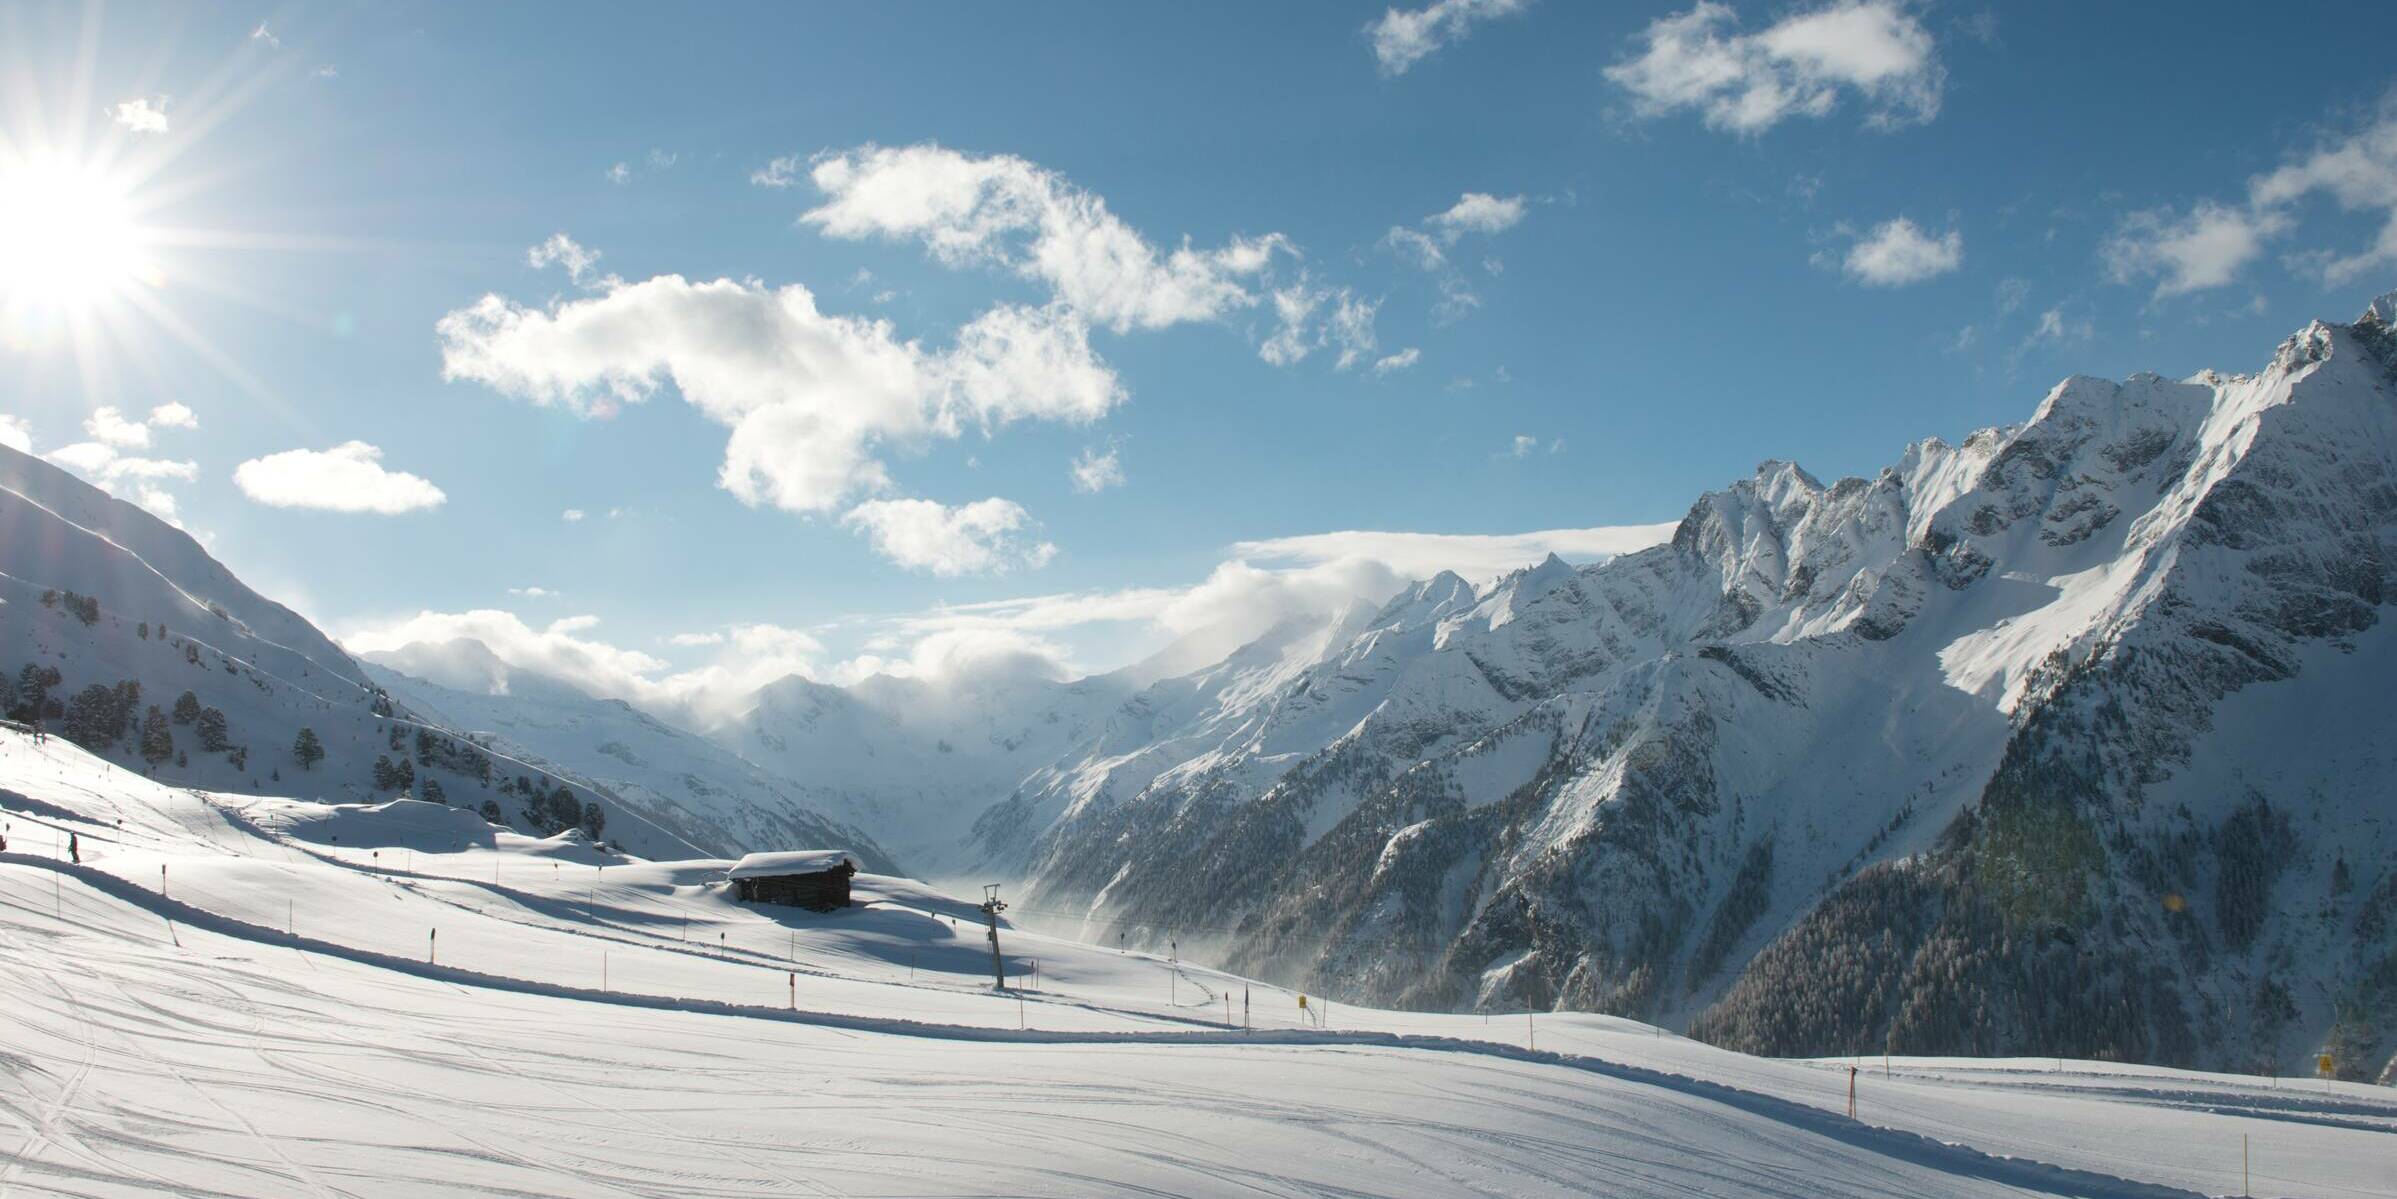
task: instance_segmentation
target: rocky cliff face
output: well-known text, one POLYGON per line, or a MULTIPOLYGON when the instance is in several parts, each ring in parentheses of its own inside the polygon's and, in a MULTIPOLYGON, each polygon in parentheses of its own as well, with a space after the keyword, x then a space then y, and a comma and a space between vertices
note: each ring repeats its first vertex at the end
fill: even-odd
POLYGON ((2386 301, 2353 325, 2312 325, 2254 375, 2064 381, 2023 425, 1917 445, 1876 477, 1824 483, 1783 462, 1698 501, 1667 545, 1580 570, 1552 560, 1478 591, 1446 575, 1327 629, 1283 629, 1211 669, 1152 686, 1121 706, 1087 745, 1034 775, 975 827, 988 859, 1023 863, 1039 910, 1074 913, 1093 937, 1212 944, 1228 964, 1380 1002, 1446 1006, 1566 1005, 1643 1015, 1760 1052, 2054 1052, 2209 1065, 2296 1064, 2329 1042, 2344 1071, 2377 1073, 2397 1032, 2396 723, 2385 682, 2397 654, 2384 617, 2397 599, 2397 345, 2386 301))

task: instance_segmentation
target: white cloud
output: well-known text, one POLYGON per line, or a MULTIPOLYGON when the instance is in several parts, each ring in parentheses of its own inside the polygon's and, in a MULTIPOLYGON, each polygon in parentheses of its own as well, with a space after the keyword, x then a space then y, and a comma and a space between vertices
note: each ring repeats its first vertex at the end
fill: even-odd
POLYGON ((170 402, 153 407, 146 422, 153 428, 170 428, 186 430, 196 429, 198 424, 195 412, 181 402, 170 402))
POLYGON ((587 512, 578 508, 567 508, 561 514, 561 519, 568 523, 577 523, 585 519, 587 512))
POLYGON ((1467 192, 1452 207, 1427 219, 1428 224, 1443 231, 1450 242, 1465 233, 1496 234, 1520 222, 1524 215, 1526 203, 1523 196, 1501 198, 1485 193, 1467 192))
POLYGON ((539 269, 555 264, 564 268, 573 282, 584 283, 601 256, 601 252, 584 248, 563 232, 558 232, 527 251, 526 259, 529 266, 539 269))
POLYGON ((1478 583, 1536 563, 1552 552, 1579 562, 1646 548, 1669 538, 1673 524, 1490 536, 1349 532, 1244 542, 1202 580, 1187 586, 1037 595, 845 621, 842 630, 867 636, 863 651, 836 661, 819 635, 763 623, 676 634, 666 640, 677 648, 716 650, 705 665, 676 673, 656 657, 594 639, 595 617, 569 617, 536 629, 507 611, 420 614, 356 627, 341 639, 346 647, 450 686, 504 692, 509 669, 539 671, 598 696, 621 698, 664 715, 703 718, 740 711, 756 687, 791 675, 844 684, 878 672, 957 684, 994 676, 1063 678, 1077 672, 1064 641, 1102 629, 1131 636, 1122 651, 1140 657, 1174 641, 1168 661, 1196 669, 1287 620, 1319 621, 1360 605, 1378 607, 1408 582, 1451 569, 1478 583))
POLYGON ((632 176, 632 171, 627 162, 620 161, 615 163, 604 172, 604 176, 611 184, 622 185, 628 183, 632 176))
POLYGON ((30 424, 24 418, 0 412, 0 445, 24 453, 31 454, 33 445, 30 424))
POLYGON ((890 481, 880 456, 882 446, 956 437, 970 425, 987 431, 1017 420, 1095 421, 1124 395, 1116 377, 1090 347, 1085 322, 1064 309, 997 306, 959 330, 954 347, 938 353, 899 339, 888 321, 826 315, 802 285, 771 289, 755 281, 692 282, 669 274, 638 283, 607 280, 595 296, 531 308, 491 295, 438 321, 446 378, 483 382, 504 394, 589 415, 608 415, 621 403, 642 401, 667 382, 702 415, 731 430, 718 483, 745 503, 801 512, 828 512, 856 493, 882 491, 890 481))
POLYGON ((1355 558, 1376 562, 1409 579, 1421 579, 1449 569, 1471 580, 1489 580, 1517 568, 1536 564, 1552 553, 1569 560, 1592 561, 1649 548, 1669 540, 1677 521, 1646 525, 1554 529, 1514 534, 1485 535, 1371 531, 1346 531, 1235 543, 1231 553, 1244 560, 1317 566, 1355 558))
POLYGON ((420 477, 381 466, 382 449, 355 439, 324 451, 294 449, 243 462, 234 471, 235 484, 253 501, 275 507, 392 515, 438 507, 447 498, 440 488, 420 477))
POLYGON ((1326 322, 1326 334, 1331 344, 1339 348, 1334 369, 1347 370, 1359 361, 1372 355, 1378 348, 1375 323, 1380 301, 1366 301, 1343 289, 1337 296, 1331 315, 1326 322))
POLYGON ((115 447, 94 441, 69 444, 43 455, 47 460, 75 471, 113 495, 138 504, 171 523, 177 522, 178 509, 175 497, 163 488, 168 481, 190 481, 198 478, 198 465, 191 461, 122 456, 115 447))
POLYGON ((2262 254, 2265 239, 2288 227, 2282 214, 2229 207, 2203 200, 2184 216, 2160 208, 2127 214, 2100 251, 2112 280, 2127 283, 2150 275, 2158 278, 2154 294, 2160 298, 2225 285, 2234 280, 2242 268, 2262 254))
POLYGON ((1961 232, 1952 230, 1933 238, 1908 218, 1901 217, 1883 223, 1851 245, 1842 265, 1849 276, 1871 286, 1896 287, 1922 282, 1959 269, 1964 254, 1961 232))
POLYGON ((336 67, 330 64, 321 64, 311 71, 311 76, 322 79, 330 79, 338 77, 338 71, 336 67))
POLYGON ((398 668, 458 689, 504 694, 508 685, 504 673, 492 671, 492 661, 458 643, 479 642, 500 665, 537 672, 581 688, 589 693, 653 704, 667 697, 653 676, 667 665, 653 656, 574 635, 592 627, 596 620, 565 618, 536 631, 509 611, 482 609, 458 613, 422 612, 396 621, 355 631, 343 639, 345 647, 362 654, 388 654, 414 646, 416 651, 398 660, 398 668))
POLYGON ((169 122, 166 113, 167 98, 162 96, 157 98, 139 97, 119 103, 111 109, 114 123, 136 133, 162 134, 169 131, 169 122))
POLYGON ((2094 323, 2089 317, 2068 318, 2061 307, 2047 309, 2042 313, 2036 326, 2023 343, 2024 348, 2040 343, 2055 343, 2086 340, 2094 334, 2094 323))
POLYGON ((1390 9, 1365 28, 1380 70, 1389 75, 1401 75, 1425 57, 1452 42, 1464 40, 1476 22, 1521 11, 1526 0, 1436 0, 1419 10, 1390 9))
POLYGON ((1446 253, 1440 240, 1419 230, 1404 226, 1393 226, 1385 237, 1385 243, 1401 257, 1410 261, 1425 271, 1437 271, 1447 265, 1446 253))
POLYGON ((1277 332, 1259 346, 1259 356, 1265 361, 1276 366, 1292 365, 1309 354, 1319 344, 1319 336, 1312 328, 1313 316, 1329 293, 1311 287, 1303 276, 1297 283, 1273 290, 1271 298, 1279 324, 1277 332))
POLYGON ((2376 117, 2358 130, 2318 135, 2314 149, 2293 157, 2277 170, 2248 179, 2246 202, 2235 205, 2202 199, 2183 213, 2164 207, 2126 214, 2100 252, 2112 278, 2120 283, 2155 277, 2155 297, 2162 298, 2229 285, 2265 251, 2266 243, 2297 228, 2296 205, 2319 193, 2345 211, 2377 214, 2383 223, 2369 246, 2344 252, 2323 248, 2295 256, 2292 264, 2318 273, 2331 286, 2345 285, 2374 271, 2397 267, 2397 93, 2383 102, 2376 117))
MULTIPOLYGON (((1481 300, 1450 260, 1449 251, 1467 234, 1489 235, 1501 232, 1520 222, 1527 208, 1524 196, 1500 198, 1488 193, 1467 192, 1449 209, 1425 217, 1421 227, 1393 226, 1381 243, 1395 254, 1439 278, 1440 298, 1434 308, 1434 318, 1445 324, 1459 319, 1481 305, 1481 300)), ((1504 269, 1495 259, 1485 259, 1485 267, 1493 277, 1504 269)))
POLYGON ((138 420, 127 420, 119 410, 112 406, 101 406, 84 423, 85 432, 94 439, 111 446, 130 449, 148 447, 152 441, 152 431, 146 423, 138 420))
POLYGON ((1085 494, 1094 494, 1112 487, 1124 485, 1125 477, 1118 451, 1112 446, 1102 453, 1094 447, 1088 447, 1076 458, 1069 469, 1074 489, 1085 494))
POLYGON ((561 594, 557 591, 536 585, 523 587, 512 587, 507 589, 507 594, 521 598, 535 599, 556 598, 561 594))
POLYGON ((1420 360, 1420 351, 1418 347, 1411 346, 1376 360, 1372 368, 1376 374, 1387 374, 1413 367, 1420 360))
POLYGON ((797 185, 802 177, 806 163, 796 155, 786 155, 771 159, 766 165, 752 172, 750 180, 753 185, 779 189, 786 189, 797 185))
POLYGON ((1185 243, 1163 254, 1108 209, 1103 199, 1028 161, 1008 155, 973 157, 929 143, 905 147, 868 146, 815 160, 809 175, 827 201, 800 216, 828 236, 851 239, 875 236, 920 240, 945 266, 996 263, 1049 286, 1060 303, 1118 332, 1215 319, 1259 302, 1251 283, 1267 269, 1276 253, 1293 253, 1288 240, 1277 233, 1257 238, 1235 237, 1220 248, 1202 250, 1185 243))
POLYGON ((994 497, 953 507, 923 499, 869 500, 848 510, 841 523, 867 533, 876 551, 900 567, 945 576, 1002 572, 1021 567, 1036 569, 1046 564, 1055 553, 1054 545, 1028 539, 1033 522, 1020 504, 994 497))
POLYGON ((653 148, 646 153, 646 161, 652 169, 660 171, 672 168, 679 159, 679 153, 653 148))
POLYGON ((282 43, 278 37, 270 31, 266 21, 261 21, 253 29, 248 36, 250 41, 263 43, 271 49, 279 49, 282 43))
POLYGON ((1789 15, 1756 34, 1738 33, 1739 16, 1726 4, 1702 0, 1687 12, 1656 19, 1643 30, 1644 50, 1605 71, 1606 78, 1631 94, 1635 113, 1649 118, 1684 109, 1699 109, 1707 126, 1744 134, 1757 134, 1792 116, 1825 117, 1836 109, 1843 93, 1854 92, 1866 102, 1869 125, 1885 128, 1930 121, 1938 112, 1945 75, 1930 35, 1900 0, 1845 0, 1789 15))
POLYGON ((2384 222, 2370 247, 2344 254, 2331 252, 2319 259, 2320 272, 2332 286, 2348 283, 2372 271, 2397 267, 2397 96, 2383 104, 2379 118, 2357 133, 2325 142, 2308 155, 2250 183, 2252 202, 2259 210, 2271 211, 2318 192, 2325 193, 2345 211, 2377 213, 2384 222))
POLYGON ((1335 369, 1346 370, 1369 357, 1378 346, 1375 324, 1381 300, 1364 300, 1348 288, 1316 289, 1303 274, 1297 283, 1271 293, 1280 328, 1259 347, 1259 357, 1272 364, 1285 367, 1304 358, 1315 349, 1326 345, 1338 347, 1335 369))
POLYGON ((1528 457, 1536 451, 1539 445, 1539 438, 1529 435, 1517 434, 1512 439, 1508 456, 1520 460, 1528 457))

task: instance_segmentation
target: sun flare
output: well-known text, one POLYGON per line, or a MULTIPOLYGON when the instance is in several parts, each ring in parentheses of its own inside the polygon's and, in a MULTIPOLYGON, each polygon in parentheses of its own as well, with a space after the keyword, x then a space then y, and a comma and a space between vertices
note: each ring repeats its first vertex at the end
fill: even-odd
POLYGON ((34 159, 0 166, 0 308, 23 318, 44 315, 79 316, 135 288, 156 286, 158 281, 145 230, 139 220, 128 186, 105 172, 80 163, 57 159, 34 159))

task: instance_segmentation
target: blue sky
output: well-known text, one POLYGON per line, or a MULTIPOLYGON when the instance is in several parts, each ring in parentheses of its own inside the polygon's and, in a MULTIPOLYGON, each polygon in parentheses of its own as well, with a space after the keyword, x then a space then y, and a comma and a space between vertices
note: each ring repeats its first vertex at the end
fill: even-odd
POLYGON ((1765 457, 1793 458, 1824 478, 1876 471, 1912 440, 2023 419, 2062 375, 2251 368, 2308 318, 2346 318, 2397 282, 2397 119, 2388 103, 2397 15, 2354 5, 1857 4, 1408 3, 1401 5, 478 6, 14 5, 2 16, 8 164, 77 161, 123 193, 148 241, 141 279, 61 315, 23 279, 13 286, 0 432, 174 516, 246 578, 364 648, 457 634, 628 697, 735 688, 788 668, 832 679, 1002 655, 1060 673, 1113 667, 1187 629, 1322 608, 1442 564, 1483 571, 1554 546, 1585 557, 1609 539, 1507 535, 1667 522, 1765 457), (1360 530, 1469 539, 1291 537, 1360 530))

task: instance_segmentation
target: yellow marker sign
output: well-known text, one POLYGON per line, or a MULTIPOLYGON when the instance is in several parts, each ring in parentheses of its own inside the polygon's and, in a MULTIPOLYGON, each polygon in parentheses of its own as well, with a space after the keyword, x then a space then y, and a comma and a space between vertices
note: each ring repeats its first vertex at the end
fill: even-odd
POLYGON ((1308 1005, 1307 997, 1303 994, 1298 995, 1298 1006, 1302 1009, 1306 1009, 1308 1005))
POLYGON ((2318 1074, 2322 1077, 2327 1078, 2332 1077, 2334 1073, 2334 1064, 2332 1056, 2326 1053, 2318 1056, 2317 1063, 2318 1074))

